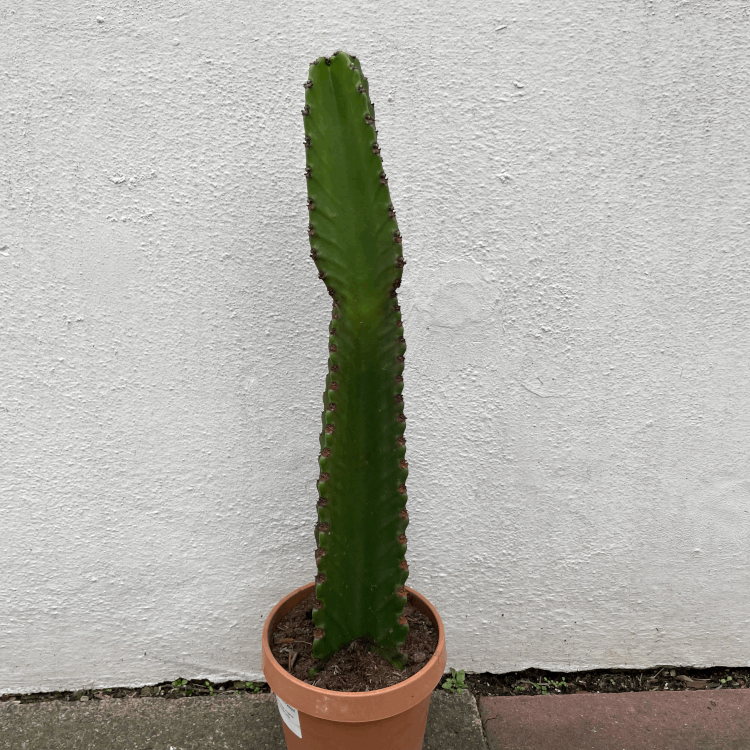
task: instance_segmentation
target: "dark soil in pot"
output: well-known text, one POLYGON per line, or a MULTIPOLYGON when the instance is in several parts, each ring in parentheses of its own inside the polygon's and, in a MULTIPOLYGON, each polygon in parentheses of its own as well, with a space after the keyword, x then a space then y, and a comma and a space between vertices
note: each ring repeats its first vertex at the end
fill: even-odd
POLYGON ((403 611, 409 626, 409 633, 402 649, 408 660, 404 670, 395 669, 385 658, 370 651, 371 640, 360 638, 343 647, 331 657, 314 679, 309 678, 310 667, 321 665, 312 656, 312 647, 314 624, 312 618, 313 594, 282 618, 272 636, 272 652, 278 662, 294 676, 305 682, 328 690, 354 692, 363 692, 392 686, 407 679, 424 667, 435 651, 438 641, 438 631, 427 617, 413 607, 409 598, 403 611))

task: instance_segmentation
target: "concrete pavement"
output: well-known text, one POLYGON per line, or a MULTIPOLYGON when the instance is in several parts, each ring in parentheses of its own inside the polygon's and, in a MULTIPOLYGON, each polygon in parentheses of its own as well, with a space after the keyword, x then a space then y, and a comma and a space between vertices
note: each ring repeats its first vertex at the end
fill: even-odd
MULTIPOLYGON (((471 694, 454 695, 438 689, 433 695, 423 750, 750 750, 750 689, 718 690, 499 697, 480 697, 477 702, 471 694)), ((0 703, 0 750, 220 750, 285 750, 280 717, 272 694, 244 694, 172 699, 140 697, 94 701, 54 701, 24 704, 0 703)))

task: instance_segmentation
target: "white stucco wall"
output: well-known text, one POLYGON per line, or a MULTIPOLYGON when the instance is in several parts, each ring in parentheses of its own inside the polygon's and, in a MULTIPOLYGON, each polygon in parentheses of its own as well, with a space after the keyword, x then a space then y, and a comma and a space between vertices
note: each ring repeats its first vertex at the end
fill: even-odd
POLYGON ((312 579, 319 419, 326 364, 329 299, 309 257, 301 107, 309 62, 340 48, 360 56, 377 109, 379 139, 408 259, 400 294, 408 346, 404 388, 410 474, 409 582, 436 603, 446 623, 450 665, 472 671, 746 664, 750 663, 750 253, 750 3, 743 0, 445 3, 430 11, 414 0, 390 3, 78 2, 4 0, 0 19, 0 693, 153 683, 174 678, 260 678, 260 630, 269 608, 287 591, 312 579))

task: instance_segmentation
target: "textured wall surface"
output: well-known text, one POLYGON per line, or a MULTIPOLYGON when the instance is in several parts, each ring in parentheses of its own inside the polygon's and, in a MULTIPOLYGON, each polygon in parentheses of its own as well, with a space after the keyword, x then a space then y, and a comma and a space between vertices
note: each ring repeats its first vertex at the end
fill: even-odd
POLYGON ((0 693, 153 683, 178 678, 260 678, 260 632, 266 613, 283 594, 312 578, 319 422, 326 367, 329 299, 308 256, 302 109, 308 63, 339 48, 358 55, 367 74, 407 264, 400 293, 408 347, 404 391, 410 473, 409 582, 437 604, 447 627, 449 664, 472 671, 748 664, 750 612, 750 151, 750 4, 742 0, 463 2, 425 13, 423 3, 189 1, 41 3, 4 0, 0 19, 0 693))

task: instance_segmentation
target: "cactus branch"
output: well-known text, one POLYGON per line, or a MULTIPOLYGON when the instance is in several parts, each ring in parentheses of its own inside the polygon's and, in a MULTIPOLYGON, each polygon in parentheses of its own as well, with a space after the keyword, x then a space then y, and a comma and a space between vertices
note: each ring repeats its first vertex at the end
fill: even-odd
POLYGON ((328 347, 329 355, 320 440, 316 542, 316 602, 312 612, 315 626, 313 655, 324 660, 342 646, 359 637, 371 638, 375 649, 400 668, 406 661, 399 649, 409 631, 403 613, 408 566, 406 560, 407 495, 402 378, 406 346, 396 289, 400 286, 403 266, 402 244, 382 162, 368 84, 357 58, 340 51, 328 58, 319 58, 310 65, 303 112, 311 256, 333 301, 328 347))

